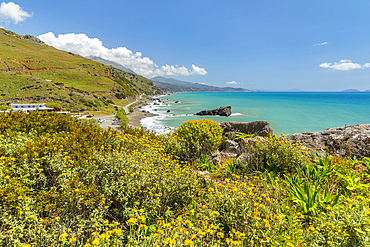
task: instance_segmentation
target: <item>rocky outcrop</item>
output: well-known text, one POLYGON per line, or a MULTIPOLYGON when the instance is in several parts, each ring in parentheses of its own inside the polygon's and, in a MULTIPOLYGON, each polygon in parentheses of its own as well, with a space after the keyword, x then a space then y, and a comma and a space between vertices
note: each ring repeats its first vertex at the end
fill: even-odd
POLYGON ((224 135, 230 139, 234 139, 235 137, 235 133, 238 132, 247 134, 254 135, 254 134, 258 136, 267 137, 273 134, 273 130, 270 128, 270 124, 266 121, 255 121, 251 122, 222 122, 218 124, 224 129, 224 135))
POLYGON ((303 147, 306 148, 319 151, 321 153, 326 150, 328 150, 330 154, 348 156, 355 156, 359 158, 364 157, 370 157, 370 124, 363 124, 361 125, 355 125, 333 128, 329 128, 323 131, 310 133, 298 133, 290 135, 285 137, 285 139, 290 140, 294 143, 299 142, 303 143, 303 147))
POLYGON ((204 110, 195 114, 195 115, 199 115, 203 116, 210 115, 229 116, 231 115, 231 106, 227 106, 225 107, 221 107, 216 109, 208 110, 204 110))
POLYGON ((22 36, 21 34, 20 38, 25 39, 27 39, 33 42, 41 44, 45 44, 43 41, 36 37, 32 35, 26 34, 28 35, 24 35, 22 36))

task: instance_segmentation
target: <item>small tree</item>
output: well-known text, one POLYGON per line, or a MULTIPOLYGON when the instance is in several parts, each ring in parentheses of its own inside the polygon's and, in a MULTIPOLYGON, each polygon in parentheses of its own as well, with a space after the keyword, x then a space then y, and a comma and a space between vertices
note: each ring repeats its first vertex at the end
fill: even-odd
POLYGON ((118 118, 121 128, 124 127, 126 127, 129 122, 129 119, 127 118, 125 110, 121 108, 117 110, 116 117, 118 118))

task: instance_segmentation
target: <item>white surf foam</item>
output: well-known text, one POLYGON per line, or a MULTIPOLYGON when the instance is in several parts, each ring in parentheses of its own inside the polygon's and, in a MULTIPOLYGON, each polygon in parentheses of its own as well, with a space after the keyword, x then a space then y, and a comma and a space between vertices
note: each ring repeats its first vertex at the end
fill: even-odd
POLYGON ((229 116, 237 116, 244 115, 242 113, 233 113, 229 116))

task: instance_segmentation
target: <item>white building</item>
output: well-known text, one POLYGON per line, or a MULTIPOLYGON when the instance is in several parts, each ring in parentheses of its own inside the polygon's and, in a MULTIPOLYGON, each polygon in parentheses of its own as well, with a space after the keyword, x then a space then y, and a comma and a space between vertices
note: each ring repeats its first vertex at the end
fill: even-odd
POLYGON ((33 111, 37 111, 35 110, 42 111, 53 111, 54 109, 45 106, 45 103, 36 103, 22 104, 12 103, 11 105, 10 103, 11 109, 9 111, 11 110, 16 111, 22 111, 28 113, 26 112, 33 111))

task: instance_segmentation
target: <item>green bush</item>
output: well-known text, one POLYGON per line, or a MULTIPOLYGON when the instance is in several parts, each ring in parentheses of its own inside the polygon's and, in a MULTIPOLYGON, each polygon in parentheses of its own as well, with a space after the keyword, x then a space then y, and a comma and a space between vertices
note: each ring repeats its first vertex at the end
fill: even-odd
POLYGON ((104 96, 100 98, 100 101, 106 106, 110 105, 109 104, 105 99, 105 97, 104 96))
POLYGON ((116 113, 116 117, 118 118, 121 128, 122 128, 126 127, 129 122, 129 119, 127 118, 125 110, 121 108, 122 109, 118 109, 116 113))
POLYGON ((130 106, 129 108, 128 108, 130 113, 134 112, 134 108, 130 106))
POLYGON ((47 107, 54 108, 54 110, 59 111, 63 108, 62 107, 59 103, 55 102, 49 102, 45 103, 46 108, 47 107))
POLYGON ((304 152, 300 148, 296 146, 291 144, 291 142, 287 141, 283 138, 279 138, 275 136, 272 136, 261 141, 257 141, 257 145, 253 148, 254 154, 250 163, 249 168, 253 171, 270 171, 281 174, 286 173, 291 173, 296 171, 296 169, 300 167, 308 161, 308 159, 304 152))
POLYGON ((122 93, 115 93, 115 97, 118 99, 125 99, 126 98, 124 94, 122 93))
POLYGON ((200 120, 190 120, 185 122, 181 124, 179 128, 174 131, 170 136, 171 148, 173 152, 177 155, 183 160, 187 160, 193 162, 197 157, 201 157, 203 155, 209 155, 217 149, 221 145, 223 129, 219 126, 217 122, 211 120, 205 119, 200 120))
POLYGON ((12 108, 8 105, 0 105, 0 109, 1 111, 5 111, 9 109, 10 109, 12 108))

